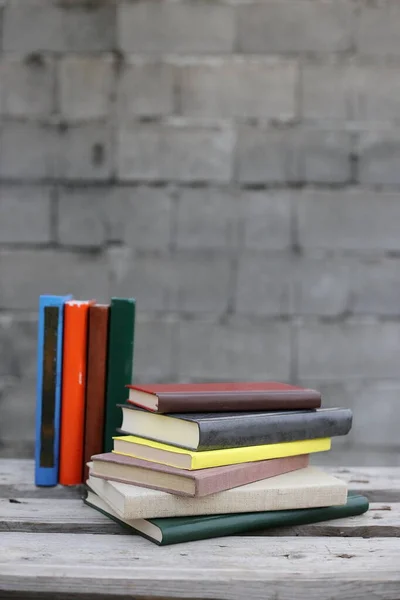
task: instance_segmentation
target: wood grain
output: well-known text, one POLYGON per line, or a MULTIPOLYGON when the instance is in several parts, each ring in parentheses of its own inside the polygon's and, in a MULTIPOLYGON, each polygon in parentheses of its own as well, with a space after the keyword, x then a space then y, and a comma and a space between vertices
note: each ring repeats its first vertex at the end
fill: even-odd
POLYGON ((128 534, 116 524, 83 504, 81 498, 82 488, 36 488, 33 484, 33 461, 0 460, 0 598, 42 600, 53 598, 64 600, 95 598, 101 600, 116 598, 121 599, 178 598, 232 600, 318 600, 325 598, 340 600, 391 600, 400 598, 400 468, 359 468, 325 469, 350 483, 349 487, 368 496, 372 502, 369 512, 358 517, 266 532, 249 536, 234 536, 163 547, 159 547, 140 537, 128 534))
POLYGON ((204 541, 160 548, 143 539, 126 536, 99 535, 3 533, 0 537, 0 590, 83 593, 146 596, 180 598, 215 598, 230 600, 268 600, 285 599, 308 600, 333 597, 338 598, 345 600, 384 600, 400 597, 399 539, 387 539, 331 538, 328 544, 326 538, 274 538, 238 537, 204 541))
MULTIPOLYGON (((0 499, 0 531, 89 533, 131 535, 128 531, 100 513, 84 504, 81 500, 24 498, 11 501, 5 499, 0 499)), ((287 536, 317 536, 378 537, 400 537, 400 503, 373 503, 366 514, 355 517, 293 527, 282 528, 251 534, 252 535, 287 536)))

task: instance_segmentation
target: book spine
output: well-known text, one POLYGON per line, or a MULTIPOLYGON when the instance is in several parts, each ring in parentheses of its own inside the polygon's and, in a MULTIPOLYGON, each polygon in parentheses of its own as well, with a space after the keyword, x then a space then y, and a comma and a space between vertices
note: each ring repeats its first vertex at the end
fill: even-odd
POLYGON ((126 385, 131 383, 133 376, 133 369, 135 322, 135 300, 126 298, 111 298, 109 334, 107 380, 105 426, 104 433, 103 452, 110 452, 113 448, 113 438, 121 424, 122 411, 117 405, 126 403, 126 385))
POLYGON ((41 296, 39 302, 37 361, 35 445, 35 485, 40 486, 54 486, 58 484, 59 468, 61 391, 62 358, 63 348, 63 322, 64 302, 69 300, 72 296, 59 297, 51 296, 41 296))
POLYGON ((65 318, 63 360, 62 397, 61 420, 60 459, 59 481, 63 485, 76 485, 82 483, 83 477, 83 444, 85 409, 85 399, 87 356, 87 319, 90 302, 67 302, 65 306, 65 318))
POLYGON ((204 393, 189 392, 182 394, 158 393, 158 413, 203 412, 224 412, 272 410, 294 410, 319 408, 321 404, 321 394, 315 390, 264 392, 251 390, 247 392, 232 392, 204 393))
POLYGON ((290 412, 277 415, 259 414, 249 417, 243 418, 239 415, 235 418, 223 419, 209 419, 198 422, 200 436, 197 451, 215 450, 239 447, 272 444, 319 438, 332 437, 345 435, 350 431, 352 424, 352 411, 348 409, 333 409, 321 411, 290 412))
POLYGON ((87 479, 89 470, 86 464, 93 455, 101 453, 103 447, 104 425, 106 378, 107 362, 108 340, 109 306, 97 304, 89 307, 88 326, 88 346, 87 371, 85 426, 84 445, 83 480, 87 479))

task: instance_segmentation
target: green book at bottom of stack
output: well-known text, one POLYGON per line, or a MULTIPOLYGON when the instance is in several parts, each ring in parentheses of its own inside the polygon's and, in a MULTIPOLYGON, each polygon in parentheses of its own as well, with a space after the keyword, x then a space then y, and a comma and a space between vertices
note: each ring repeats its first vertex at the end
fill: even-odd
POLYGON ((365 514, 369 507, 368 499, 363 496, 350 493, 345 505, 318 508, 286 510, 218 515, 162 518, 148 519, 135 519, 124 521, 94 492, 88 487, 87 496, 84 501, 87 505, 97 510, 129 530, 142 536, 159 545, 166 545, 238 534, 250 533, 278 527, 293 526, 315 523, 365 514))

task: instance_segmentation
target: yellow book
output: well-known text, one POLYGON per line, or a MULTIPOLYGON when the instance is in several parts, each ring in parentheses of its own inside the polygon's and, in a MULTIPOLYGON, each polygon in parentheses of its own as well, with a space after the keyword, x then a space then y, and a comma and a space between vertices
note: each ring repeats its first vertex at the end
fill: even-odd
POLYGON ((114 447, 113 452, 182 469, 194 470, 250 462, 307 454, 329 450, 331 446, 331 438, 322 438, 255 446, 251 446, 198 452, 180 448, 135 436, 120 436, 114 438, 114 447))

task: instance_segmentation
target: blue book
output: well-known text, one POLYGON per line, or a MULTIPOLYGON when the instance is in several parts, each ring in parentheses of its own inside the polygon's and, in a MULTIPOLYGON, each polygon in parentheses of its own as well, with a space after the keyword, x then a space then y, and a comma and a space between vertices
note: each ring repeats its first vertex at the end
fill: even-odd
POLYGON ((61 388, 62 370, 64 303, 72 298, 72 295, 63 296, 41 295, 39 302, 37 368, 36 413, 35 468, 35 485, 40 486, 54 486, 58 484, 61 406, 61 388))

